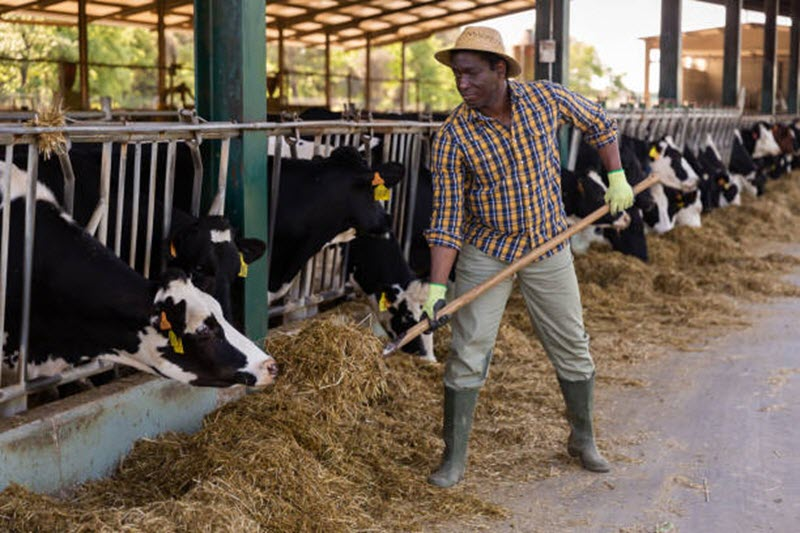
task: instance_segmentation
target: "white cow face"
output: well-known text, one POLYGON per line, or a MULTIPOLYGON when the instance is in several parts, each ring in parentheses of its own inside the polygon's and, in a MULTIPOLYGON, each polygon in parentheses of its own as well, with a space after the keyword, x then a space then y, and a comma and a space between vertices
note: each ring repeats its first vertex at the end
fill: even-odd
POLYGON ((651 152, 651 173, 655 174, 659 176, 659 181, 665 185, 685 192, 689 192, 697 189, 699 182, 699 177, 683 156, 670 136, 667 136, 658 142, 654 152, 651 152))
POLYGON ((761 123, 758 126, 757 137, 755 141, 752 157, 756 159, 769 156, 779 156, 782 152, 771 130, 765 125, 765 124, 761 123))
POLYGON ((138 350, 132 353, 120 350, 104 359, 131 365, 145 371, 196 386, 224 387, 236 384, 260 387, 271 384, 277 375, 278 367, 275 360, 238 331, 225 320, 219 303, 212 297, 194 286, 191 281, 181 275, 170 272, 167 280, 156 294, 150 319, 150 325, 140 332, 138 350))

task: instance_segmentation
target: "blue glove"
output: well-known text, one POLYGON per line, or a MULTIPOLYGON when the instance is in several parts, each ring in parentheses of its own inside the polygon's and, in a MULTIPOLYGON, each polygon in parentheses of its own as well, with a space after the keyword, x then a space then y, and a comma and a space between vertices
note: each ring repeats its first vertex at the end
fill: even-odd
POLYGON ((609 181, 609 185, 604 198, 605 202, 609 205, 610 213, 615 214, 632 206, 634 201, 634 197, 632 188, 628 183, 625 174, 624 169, 619 169, 607 173, 609 181))
POLYGON ((447 289, 446 285, 437 283, 429 283, 429 293, 426 301, 422 308, 423 314, 423 319, 427 318, 430 325, 430 329, 426 333, 434 330, 443 325, 449 321, 449 315, 437 316, 438 312, 446 305, 446 293, 447 289))

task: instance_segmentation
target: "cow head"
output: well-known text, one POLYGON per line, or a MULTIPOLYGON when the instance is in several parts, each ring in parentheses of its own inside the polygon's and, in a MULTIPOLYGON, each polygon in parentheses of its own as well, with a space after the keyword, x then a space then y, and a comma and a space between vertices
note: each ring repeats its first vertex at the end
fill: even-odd
POLYGON ((325 167, 322 172, 348 177, 349 182, 343 183, 337 182, 350 192, 344 196, 346 204, 344 211, 347 215, 344 228, 353 227, 360 233, 381 234, 389 230, 391 222, 380 201, 388 199, 389 190, 401 180, 404 174, 404 165, 392 162, 378 164, 371 168, 358 150, 352 147, 338 147, 325 162, 325 167))
POLYGON ((173 232, 168 245, 169 266, 179 268, 185 272, 196 287, 215 297, 220 304, 226 319, 232 320, 232 309, 231 288, 236 280, 247 276, 248 266, 263 255, 266 250, 266 243, 259 239, 238 237, 234 229, 225 217, 214 215, 201 217, 192 223, 173 232))
POLYGON ((699 176, 683 156, 670 136, 666 136, 653 144, 649 152, 651 172, 659 176, 659 181, 666 186, 689 192, 697 188, 699 181, 699 176))
MULTIPOLYGON (((404 287, 400 284, 393 284, 384 288, 378 296, 377 294, 380 322, 392 339, 397 339, 418 322, 422 317, 422 308, 427 298, 429 290, 429 284, 418 280, 413 280, 404 287)), ((433 347, 433 333, 423 333, 403 347, 403 351, 420 355, 423 361, 436 362, 433 347)))
POLYGON ((743 137, 753 159, 757 159, 765 157, 780 156, 782 152, 772 132, 772 128, 765 122, 759 122, 752 128, 743 132, 743 137))
POLYGON ((275 360, 232 326, 224 317, 218 302, 208 294, 196 288, 182 272, 173 269, 166 272, 161 281, 154 283, 155 294, 147 325, 139 334, 140 343, 136 352, 117 351, 106 359, 133 366, 147 372, 197 386, 225 387, 237 384, 252 386, 263 386, 271 384, 279 371, 275 360))

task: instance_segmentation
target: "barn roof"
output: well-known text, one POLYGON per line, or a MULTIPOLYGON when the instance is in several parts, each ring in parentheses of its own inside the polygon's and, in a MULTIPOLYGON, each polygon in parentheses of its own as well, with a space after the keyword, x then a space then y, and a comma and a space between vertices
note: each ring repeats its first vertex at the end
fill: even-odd
MULTIPOLYGON (((268 41, 277 41, 282 28, 285 41, 311 45, 324 45, 326 32, 330 34, 331 45, 350 49, 366 46, 368 35, 373 46, 422 39, 436 32, 535 8, 536 0, 267 0, 265 19, 268 41)), ((89 0, 86 7, 88 22, 150 27, 156 27, 158 20, 155 0, 89 0)), ((78 2, 74 0, 0 0, 0 18, 7 21, 18 15, 41 17, 47 23, 66 25, 77 25, 78 2)), ((192 30, 194 0, 166 0, 164 21, 166 28, 192 30)))

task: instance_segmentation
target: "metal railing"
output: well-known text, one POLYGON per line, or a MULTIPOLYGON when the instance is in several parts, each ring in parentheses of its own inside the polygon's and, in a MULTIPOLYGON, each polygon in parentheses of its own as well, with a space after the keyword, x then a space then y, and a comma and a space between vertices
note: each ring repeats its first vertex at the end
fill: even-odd
MULTIPOLYGON (((120 123, 113 119, 86 117, 87 123, 76 123, 61 128, 25 126, 17 123, 0 124, 1 164, 10 169, 14 146, 24 146, 28 154, 29 189, 25 191, 26 215, 24 228, 15 228, 24 234, 24 295, 21 309, 6 309, 10 225, 9 194, 3 194, 0 255, 0 331, 5 331, 7 313, 19 313, 23 320, 18 361, 12 373, 0 385, 0 413, 8 414, 25 409, 25 397, 32 392, 108 370, 110 365, 96 362, 50 378, 26 381, 24 372, 29 340, 28 331, 35 217, 37 142, 42 134, 63 134, 68 143, 99 143, 102 147, 102 157, 99 201, 86 228, 118 254, 131 248, 138 235, 133 233, 129 242, 121 242, 120 215, 112 229, 108 221, 110 202, 116 202, 118 213, 121 202, 129 200, 120 192, 116 198, 111 197, 112 183, 116 182, 118 192, 126 190, 125 184, 129 179, 133 190, 147 178, 147 223, 141 232, 154 224, 152 206, 158 182, 163 189, 160 199, 164 204, 164 236, 168 234, 174 187, 174 154, 179 143, 186 144, 192 154, 194 169, 191 198, 191 214, 199 216, 203 170, 198 148, 203 141, 219 142, 221 164, 215 192, 224 198, 227 176, 226 154, 231 140, 247 132, 262 132, 271 148, 270 239, 274 230, 280 180, 290 178, 281 174, 281 161, 286 157, 328 156, 335 146, 348 145, 362 148, 367 160, 397 161, 405 166, 406 176, 395 188, 385 207, 392 215, 394 229, 405 255, 409 257, 420 169, 427 163, 431 139, 441 123, 410 121, 314 121, 233 123, 229 122, 206 123, 196 118, 173 114, 175 122, 146 122, 120 123), (139 160, 146 144, 154 155, 160 149, 166 149, 165 167, 143 176, 139 160), (129 157, 136 162, 132 176, 122 171, 112 174, 112 157, 116 152, 121 170, 129 157)), ((675 110, 613 110, 608 113, 618 121, 621 132, 645 139, 654 139, 670 133, 681 148, 709 132, 728 161, 734 128, 756 119, 728 109, 679 109, 675 110)), ((270 316, 302 317, 303 311, 339 298, 350 290, 345 269, 348 245, 339 243, 322 248, 305 266, 282 303, 270 306, 270 316)), ((65 199, 80 177, 66 170, 65 199)), ((4 191, 10 188, 10 173, 4 172, 4 191)), ((69 170, 71 163, 68 151, 61 167, 69 170)), ((143 199, 133 193, 131 206, 138 206, 143 199)), ((794 120, 798 117, 780 116, 781 121, 794 120)), ((766 116, 772 122, 779 117, 766 116)), ((138 212, 131 219, 138 220, 138 212)))

